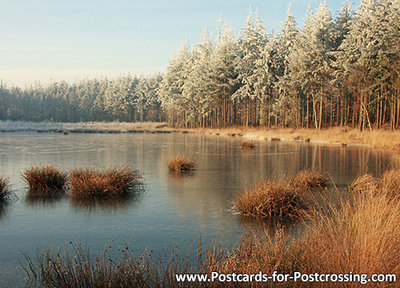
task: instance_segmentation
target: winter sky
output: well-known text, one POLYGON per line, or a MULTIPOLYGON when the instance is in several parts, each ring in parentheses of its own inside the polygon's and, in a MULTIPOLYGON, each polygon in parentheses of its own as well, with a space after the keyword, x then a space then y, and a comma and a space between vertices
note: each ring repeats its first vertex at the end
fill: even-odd
MULTIPOLYGON (((67 1, 55 0, 0 0, 0 44, 1 57, 0 66, 0 77, 8 86, 31 84, 38 80, 44 83, 54 80, 74 81, 82 78, 107 77, 130 73, 134 75, 151 73, 164 71, 171 56, 186 39, 191 44, 199 43, 199 34, 207 27, 208 32, 216 34, 217 20, 220 16, 231 25, 237 35, 244 26, 249 6, 257 10, 267 32, 278 32, 290 5, 298 25, 302 26, 308 5, 315 9, 320 5, 320 0, 206 0, 71 0, 67 1)), ((326 0, 333 17, 342 5, 342 0, 326 0)), ((352 6, 357 7, 361 0, 354 0, 352 6)))

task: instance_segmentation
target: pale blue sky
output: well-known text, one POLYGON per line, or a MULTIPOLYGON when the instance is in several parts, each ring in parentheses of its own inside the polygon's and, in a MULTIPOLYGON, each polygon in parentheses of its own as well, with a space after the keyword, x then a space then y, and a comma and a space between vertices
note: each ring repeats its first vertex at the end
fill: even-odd
MULTIPOLYGON (((267 31, 279 31, 281 23, 285 19, 287 9, 290 4, 298 25, 302 26, 308 4, 314 8, 318 7, 321 1, 313 0, 255 0, 251 1, 241 0, 220 1, 216 0, 157 0, 153 1, 123 0, 71 0, 67 1, 51 0, 0 0, 0 58, 0 77, 9 85, 31 83, 37 80, 44 82, 63 79, 72 81, 80 78, 110 76, 129 72, 133 74, 151 73, 164 70, 171 56, 182 42, 187 39, 191 45, 198 42, 199 36, 206 26, 210 32, 215 32, 219 16, 231 23, 236 35, 244 25, 249 7, 257 9, 267 31)), ((341 8, 343 1, 327 0, 328 5, 333 15, 341 8)), ((360 0, 356 0, 352 6, 358 6, 360 0)))

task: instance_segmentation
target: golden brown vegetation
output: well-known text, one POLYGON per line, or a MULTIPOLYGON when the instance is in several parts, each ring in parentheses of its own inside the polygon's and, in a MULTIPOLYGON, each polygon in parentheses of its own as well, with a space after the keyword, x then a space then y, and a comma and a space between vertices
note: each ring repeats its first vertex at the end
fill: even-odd
POLYGON ((384 172, 382 179, 378 179, 369 174, 366 174, 357 178, 350 186, 350 191, 357 195, 363 195, 371 193, 383 194, 387 197, 394 198, 399 198, 400 194, 400 170, 396 169, 392 169, 384 172))
POLYGON ((296 218, 307 215, 308 206, 303 196, 309 190, 315 188, 321 188, 326 187, 328 180, 324 174, 318 172, 314 172, 307 170, 305 170, 298 173, 288 184, 276 182, 270 180, 257 184, 252 188, 248 189, 243 193, 237 196, 233 203, 239 210, 242 214, 252 216, 258 218, 296 218))
POLYGON ((233 203, 238 208, 241 213, 258 218, 290 218, 299 217, 305 214, 307 207, 297 190, 290 186, 281 183, 277 183, 270 180, 258 184, 252 188, 247 190, 236 198, 233 203))
POLYGON ((291 181, 291 185, 294 187, 304 189, 317 188, 321 188, 326 187, 329 181, 327 177, 323 173, 314 171, 307 170, 303 170, 298 173, 297 174, 291 181))
POLYGON ((46 197, 64 192, 64 188, 67 180, 67 173, 59 169, 53 165, 47 165, 42 167, 38 166, 33 166, 30 168, 25 170, 22 174, 24 181, 28 184, 29 190, 29 195, 34 196, 46 197))
POLYGON ((113 167, 103 170, 99 170, 90 168, 80 169, 75 169, 71 171, 70 181, 71 191, 72 198, 86 199, 97 198, 111 198, 127 196, 133 188, 135 188, 139 183, 140 177, 137 172, 126 166, 121 166, 117 167, 113 167))
POLYGON ((244 149, 251 149, 255 148, 255 144, 252 142, 246 141, 242 141, 241 144, 241 148, 244 149))
MULTIPOLYGON (((313 214, 313 218, 308 219, 302 234, 295 236, 287 234, 281 225, 274 234, 257 234, 244 236, 235 247, 229 250, 214 246, 205 252, 200 266, 196 269, 181 259, 172 257, 166 269, 162 269, 150 259, 148 252, 139 257, 133 257, 130 251, 126 250, 119 261, 110 260, 106 250, 95 258, 91 258, 87 250, 75 249, 74 254, 68 255, 64 252, 60 253, 53 253, 49 250, 35 263, 29 259, 27 269, 31 278, 37 281, 45 287, 210 287, 370 287, 356 281, 347 283, 339 282, 322 282, 305 283, 292 281, 279 283, 269 281, 265 283, 209 282, 204 283, 196 282, 177 283, 174 279, 174 273, 207 273, 211 276, 211 271, 222 273, 257 273, 261 271, 270 275, 274 270, 283 273, 292 273, 297 270, 303 273, 364 273, 370 276, 375 273, 389 273, 400 275, 400 259, 397 254, 400 249, 400 199, 391 195, 398 194, 400 188, 387 179, 399 171, 388 171, 376 186, 369 176, 361 176, 353 183, 358 183, 361 190, 361 183, 366 183, 361 194, 355 192, 350 198, 337 205, 329 205, 313 214)), ((385 287, 398 287, 398 282, 385 282, 378 285, 385 287)))
POLYGON ((169 171, 178 174, 183 173, 187 173, 191 171, 195 166, 196 165, 195 162, 185 158, 186 157, 181 156, 177 156, 177 157, 171 159, 168 164, 169 171))
POLYGON ((8 179, 3 177, 0 177, 0 204, 5 202, 10 193, 10 188, 8 179))
POLYGON ((348 144, 365 144, 376 147, 389 147, 400 152, 400 133, 397 131, 385 130, 383 129, 371 131, 359 131, 361 130, 347 127, 337 127, 327 128, 319 130, 303 128, 299 129, 283 128, 262 128, 237 126, 235 127, 214 129, 208 128, 201 128, 191 129, 195 132, 216 135, 241 134, 244 138, 248 137, 254 139, 264 139, 279 138, 283 140, 304 141, 309 142, 335 143, 340 144, 345 147, 348 144))

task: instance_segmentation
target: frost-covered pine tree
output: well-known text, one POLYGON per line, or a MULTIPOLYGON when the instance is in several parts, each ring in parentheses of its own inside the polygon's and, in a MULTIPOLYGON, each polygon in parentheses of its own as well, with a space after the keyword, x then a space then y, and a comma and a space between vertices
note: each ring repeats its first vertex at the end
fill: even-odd
POLYGON ((259 17, 257 12, 250 9, 246 23, 246 27, 242 31, 239 41, 239 46, 240 52, 237 58, 236 70, 240 84, 240 88, 233 94, 232 99, 237 102, 241 103, 243 116, 242 119, 241 124, 250 125, 257 125, 259 118, 259 99, 263 96, 261 86, 259 82, 263 77, 260 77, 261 73, 265 73, 265 67, 261 66, 262 61, 259 61, 266 42, 266 37, 265 30, 259 17))
POLYGON ((289 8, 287 13, 287 17, 283 25, 282 33, 278 35, 276 43, 276 52, 274 55, 270 70, 271 69, 275 78, 277 79, 275 84, 277 97, 275 99, 273 112, 275 116, 275 124, 278 124, 277 121, 279 117, 283 125, 285 126, 289 125, 298 126, 300 125, 300 95, 299 90, 296 85, 293 84, 289 63, 289 55, 292 53, 295 46, 299 40, 299 35, 294 17, 289 8))
POLYGON ((183 86, 183 96, 187 103, 187 108, 186 112, 187 114, 185 126, 194 127, 203 122, 210 117, 211 111, 214 104, 213 101, 211 87, 211 65, 210 61, 214 46, 206 29, 201 35, 202 42, 195 46, 192 53, 191 69, 183 86))
POLYGON ((229 124, 235 123, 235 108, 231 101, 231 98, 237 87, 237 74, 235 70, 235 62, 238 55, 238 45, 231 27, 227 27, 220 19, 218 42, 211 56, 210 64, 211 66, 210 73, 211 71, 211 97, 212 95, 214 105, 215 123, 210 123, 214 126, 221 127, 221 126, 225 127, 229 124))
POLYGON ((364 130, 367 124, 371 130, 371 110, 372 106, 376 112, 376 120, 378 125, 385 123, 387 104, 391 110, 390 116, 391 128, 395 129, 396 92, 389 88, 393 79, 390 74, 389 62, 391 62, 391 58, 388 45, 390 45, 392 36, 398 34, 398 31, 393 34, 389 31, 393 31, 389 22, 390 17, 388 17, 395 9, 392 1, 384 0, 377 1, 371 0, 362 0, 347 37, 339 48, 342 52, 341 63, 349 76, 348 81, 352 92, 357 98, 353 110, 353 123, 358 121, 360 130, 364 130), (375 107, 371 104, 376 104, 375 107))
POLYGON ((189 46, 186 41, 177 54, 173 56, 169 63, 159 91, 159 97, 162 107, 166 112, 167 120, 172 126, 177 125, 184 125, 186 122, 186 112, 188 109, 186 100, 183 96, 183 86, 191 70, 191 55, 189 46))
POLYGON ((332 83, 334 88, 333 95, 336 95, 336 124, 346 125, 349 117, 347 108, 350 103, 348 85, 349 70, 345 66, 346 59, 343 58, 347 56, 341 48, 342 42, 346 39, 351 28, 351 24, 353 20, 353 14, 351 4, 347 2, 344 2, 342 7, 337 16, 334 23, 334 50, 332 54, 334 58, 332 83))

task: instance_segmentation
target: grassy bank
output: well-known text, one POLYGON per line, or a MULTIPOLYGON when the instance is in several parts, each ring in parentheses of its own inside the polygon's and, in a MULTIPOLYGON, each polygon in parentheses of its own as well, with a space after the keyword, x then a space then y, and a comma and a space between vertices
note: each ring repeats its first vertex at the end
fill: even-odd
POLYGON ((360 132, 360 130, 346 127, 339 127, 327 128, 320 130, 313 129, 271 128, 261 128, 239 127, 229 127, 231 128, 211 129, 206 128, 188 129, 183 129, 181 130, 214 135, 241 137, 252 139, 276 141, 280 140, 299 141, 328 143, 332 143, 345 145, 362 144, 369 145, 373 147, 388 147, 396 150, 400 152, 400 131, 381 130, 367 131, 360 132))
MULTIPOLYGON (((376 179, 376 185, 366 185, 362 187, 361 183, 368 183, 364 179, 358 178, 351 187, 358 185, 358 193, 351 193, 350 197, 337 205, 327 205, 312 214, 311 218, 304 223, 305 230, 295 237, 286 233, 283 225, 272 235, 266 233, 243 236, 233 248, 228 250, 215 246, 202 249, 199 266, 193 267, 188 259, 172 257, 165 266, 160 267, 158 259, 152 259, 148 251, 136 258, 126 246, 120 256, 113 259, 109 254, 109 246, 104 252, 94 257, 87 250, 75 245, 73 252, 47 250, 35 259, 28 259, 27 271, 33 281, 45 287, 220 287, 371 287, 360 282, 363 278, 354 277, 357 281, 347 283, 339 282, 312 282, 304 283, 300 281, 254 283, 224 282, 192 282, 176 283, 175 273, 207 273, 210 277, 213 271, 230 274, 252 273, 256 274, 261 271, 270 275, 275 271, 282 273, 292 273, 296 271, 303 273, 341 273, 348 274, 364 273, 370 276, 374 273, 393 273, 400 276, 400 260, 397 253, 400 248, 400 208, 399 187, 393 182, 400 178, 400 171, 394 170, 381 179, 376 179)), ((378 287, 397 287, 397 282, 383 282, 378 287)))

